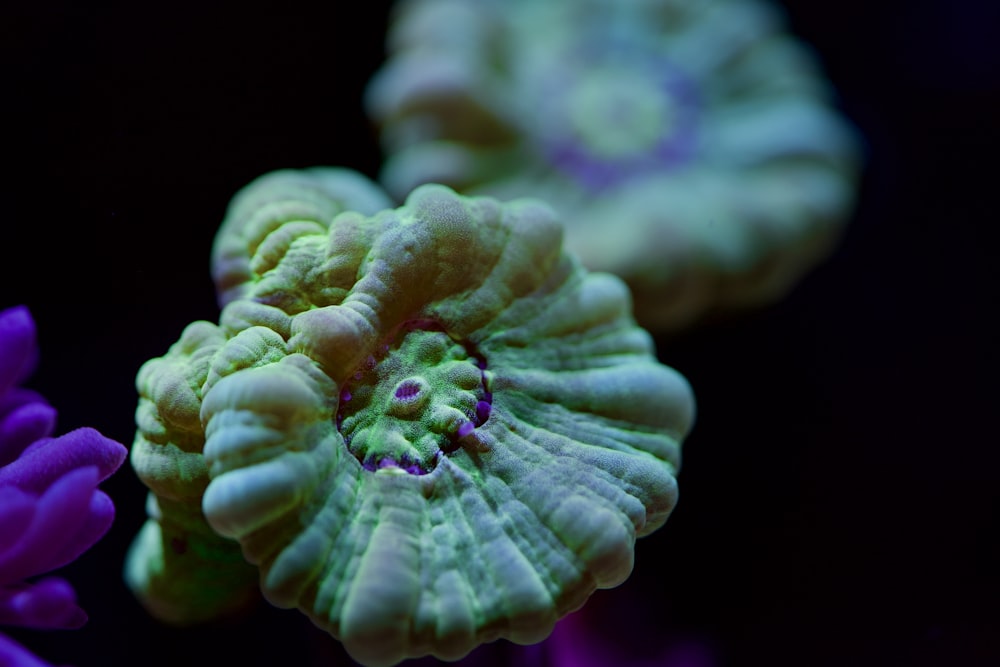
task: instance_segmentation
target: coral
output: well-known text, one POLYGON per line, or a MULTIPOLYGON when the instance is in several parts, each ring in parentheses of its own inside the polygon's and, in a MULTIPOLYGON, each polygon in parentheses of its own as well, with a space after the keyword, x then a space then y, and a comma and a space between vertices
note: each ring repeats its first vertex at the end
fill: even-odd
POLYGON ((323 171, 281 172, 261 178, 237 195, 215 242, 213 269, 223 307, 218 323, 193 322, 164 356, 146 361, 137 378, 140 401, 131 465, 151 490, 151 518, 129 553, 129 583, 153 612, 180 623, 204 617, 202 604, 220 613, 236 608, 249 592, 249 570, 259 570, 259 589, 274 606, 300 609, 365 665, 388 665, 427 653, 452 661, 501 636, 524 645, 544 640, 558 619, 581 607, 596 589, 617 586, 631 574, 635 541, 662 526, 675 505, 680 448, 695 415, 691 388, 677 372, 657 361, 651 337, 634 322, 627 287, 614 275, 586 271, 562 246, 562 227, 551 208, 536 200, 499 201, 488 197, 464 197, 441 185, 421 185, 399 207, 370 212, 340 209, 345 196, 323 171), (167 581, 189 592, 207 573, 239 573, 213 589, 211 600, 171 595, 167 581))
MULTIPOLYGON (((35 324, 26 306, 19 306, 0 311, 0 623, 36 628, 78 628, 88 620, 86 614, 77 604, 74 590, 67 580, 53 576, 34 579, 76 560, 108 531, 114 516, 114 506, 110 498, 96 486, 119 468, 126 455, 125 447, 90 428, 81 428, 53 438, 57 413, 37 392, 18 386, 31 374, 38 359, 35 324)), ((0 664, 27 667, 45 664, 18 645, 0 634, 0 664)))
POLYGON ((540 197, 558 209, 567 226, 565 243, 591 269, 616 273, 632 287, 639 324, 659 332, 674 332, 708 317, 776 301, 832 249, 852 211, 861 156, 860 135, 835 106, 836 96, 809 47, 789 33, 779 7, 761 0, 550 0, 401 0, 396 3, 387 43, 388 59, 368 84, 365 104, 378 129, 386 158, 379 179, 397 199, 422 182, 444 183, 462 193, 506 198, 540 197))

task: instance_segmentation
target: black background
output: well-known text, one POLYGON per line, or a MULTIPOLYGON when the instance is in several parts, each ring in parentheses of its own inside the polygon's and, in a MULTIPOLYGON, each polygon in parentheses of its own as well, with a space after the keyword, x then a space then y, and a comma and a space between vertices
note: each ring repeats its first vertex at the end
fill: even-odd
MULTIPOLYGON (((659 342, 660 357, 690 378, 699 402, 698 422, 686 445, 679 506, 664 529, 638 543, 635 573, 621 588, 596 593, 586 608, 621 658, 679 667, 696 665, 652 657, 680 641, 701 645, 712 666, 1000 665, 1000 481, 997 422, 996 202, 1000 133, 1000 4, 957 0, 785 0, 794 32, 816 47, 849 115, 865 134, 869 152, 857 211, 837 252, 779 304, 659 342)), ((276 168, 340 164, 374 177, 381 157, 359 102, 363 85, 382 60, 385 3, 251 6, 233 2, 79 2, 6 3, 1 16, 4 175, 0 185, 0 307, 27 303, 38 323, 42 362, 31 381, 60 411, 59 433, 89 425, 128 445, 133 438, 134 376, 143 360, 163 354, 189 321, 218 316, 207 266, 210 244, 229 197, 254 177, 276 168)), ((120 573, 125 549, 144 519, 144 490, 127 464, 103 485, 119 510, 109 535, 60 574, 72 580, 91 621, 80 631, 9 631, 51 662, 93 667, 125 665, 350 664, 338 645, 294 613, 263 608, 239 625, 175 632, 151 622, 123 586, 120 573)), ((517 660, 502 642, 472 654, 485 663, 517 660)))

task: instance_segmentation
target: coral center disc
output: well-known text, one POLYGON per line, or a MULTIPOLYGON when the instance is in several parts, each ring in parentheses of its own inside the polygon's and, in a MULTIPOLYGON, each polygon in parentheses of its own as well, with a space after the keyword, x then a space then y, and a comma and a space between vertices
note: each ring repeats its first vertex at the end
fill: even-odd
POLYGON ((367 470, 393 473, 425 474, 433 470, 440 458, 458 450, 466 439, 489 418, 492 397, 487 387, 486 361, 470 343, 454 339, 433 321, 421 320, 407 323, 400 327, 348 378, 342 381, 337 426, 347 447, 367 470))
POLYGON ((594 155, 604 158, 619 158, 647 151, 668 137, 672 131, 673 104, 667 93, 654 82, 626 68, 607 66, 589 74, 571 91, 569 105, 570 122, 582 141, 594 155))

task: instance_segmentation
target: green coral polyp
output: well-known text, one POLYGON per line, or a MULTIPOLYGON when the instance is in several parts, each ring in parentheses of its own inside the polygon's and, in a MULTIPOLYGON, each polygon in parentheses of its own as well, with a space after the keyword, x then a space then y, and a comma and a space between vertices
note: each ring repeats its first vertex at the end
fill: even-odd
POLYGON ((485 370, 485 359, 470 345, 454 340, 435 322, 406 322, 393 340, 380 346, 378 358, 372 354, 343 386, 336 424, 347 447, 367 470, 404 471, 411 474, 425 474, 433 470, 441 456, 451 454, 464 444, 482 450, 482 445, 472 435, 475 428, 482 425, 489 413, 493 394, 487 390, 488 376, 485 370))
POLYGON ((377 196, 358 196, 359 177, 326 171, 274 173, 251 184, 235 198, 216 239, 213 268, 222 309, 218 324, 193 322, 164 356, 146 362, 136 378, 140 399, 131 464, 153 493, 149 521, 130 551, 127 580, 149 610, 172 622, 193 622, 230 611, 248 598, 251 584, 276 606, 298 609, 343 644, 354 660, 375 667, 429 654, 455 661, 482 643, 504 638, 523 644, 544 640, 558 619, 581 606, 596 589, 617 586, 631 573, 635 540, 663 526, 675 504, 681 442, 692 425, 694 405, 690 387, 678 373, 657 361, 651 337, 633 320, 628 289, 613 275, 588 272, 562 248, 562 226, 552 209, 538 201, 464 197, 443 186, 422 185, 398 208, 373 213, 342 209, 342 201, 377 202, 377 196))

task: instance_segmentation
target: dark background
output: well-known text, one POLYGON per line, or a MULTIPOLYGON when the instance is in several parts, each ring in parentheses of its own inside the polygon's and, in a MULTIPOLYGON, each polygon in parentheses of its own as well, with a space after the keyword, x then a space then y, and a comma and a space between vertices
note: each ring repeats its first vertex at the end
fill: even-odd
MULTIPOLYGON (((1000 4, 957 0, 785 0, 794 32, 817 48, 847 112, 867 137, 868 157, 857 211, 837 252, 779 304, 659 342, 661 359, 690 378, 699 402, 698 422, 686 445, 679 506, 664 529, 638 543, 635 573, 623 587, 597 593, 586 608, 625 662, 680 643, 701 647, 704 666, 1000 665, 1000 443, 996 435, 997 325, 997 159, 1000 141, 1000 4)), ((39 2, 6 4, 0 15, 4 173, 0 185, 0 307, 27 303, 38 323, 42 362, 31 381, 60 411, 59 433, 89 425, 128 445, 133 438, 134 376, 143 360, 163 354, 188 322, 218 316, 207 266, 210 244, 229 197, 253 178, 275 168, 345 165, 373 177, 381 157, 359 102, 364 83, 381 62, 386 3, 249 6, 242 3, 39 2)), ((144 490, 127 464, 102 486, 115 500, 119 515, 107 537, 61 573, 72 581, 91 620, 81 631, 9 631, 51 662, 79 665, 350 664, 338 646, 295 613, 263 608, 241 625, 177 632, 151 622, 120 582, 124 550, 144 519, 144 490)), ((488 663, 513 655, 501 642, 473 654, 488 663)), ((697 667, 678 658, 658 660, 666 667, 697 667)))

